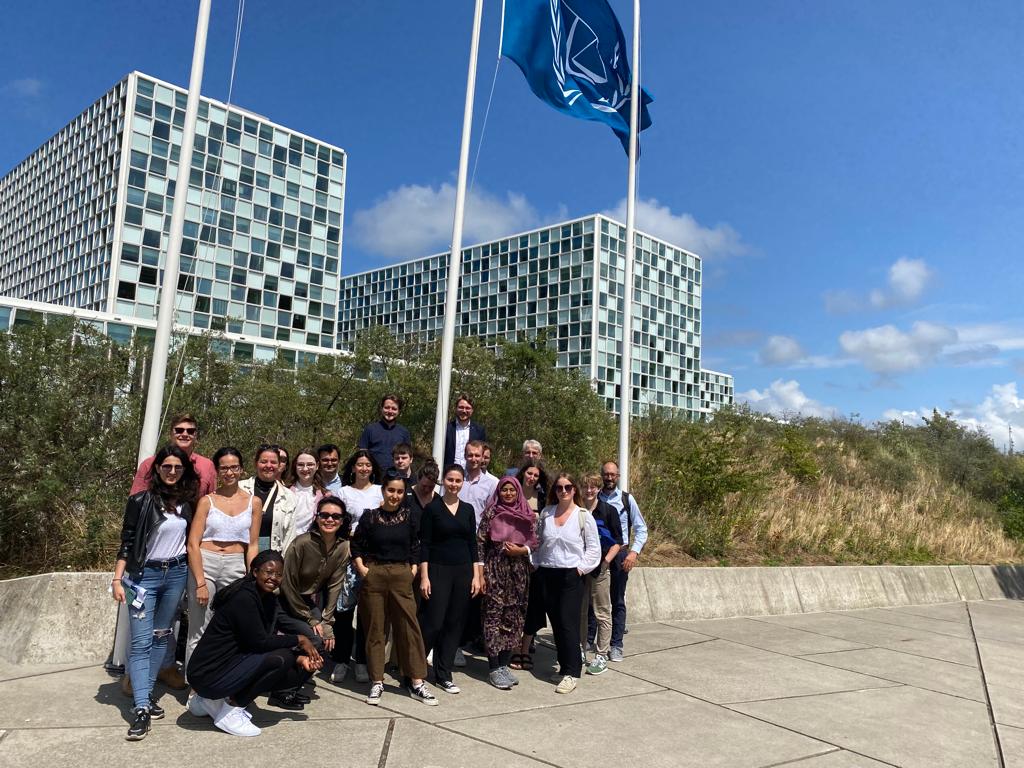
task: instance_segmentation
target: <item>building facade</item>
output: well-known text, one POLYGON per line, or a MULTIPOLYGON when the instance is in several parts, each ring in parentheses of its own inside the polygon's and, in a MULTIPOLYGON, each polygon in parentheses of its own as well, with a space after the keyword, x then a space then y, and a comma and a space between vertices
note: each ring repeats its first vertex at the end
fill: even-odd
MULTIPOLYGON (((557 354, 559 367, 578 370, 590 379, 610 410, 619 410, 624 284, 625 227, 605 216, 593 215, 463 249, 456 334, 481 338, 487 346, 496 346, 500 340, 535 340, 542 335, 557 354)), ((637 234, 634 276, 632 385, 632 412, 637 415, 654 406, 683 411, 696 420, 732 401, 732 378, 722 373, 718 399, 704 398, 700 364, 701 306, 701 258, 647 234, 637 234)), ((400 336, 427 342, 442 332, 449 254, 444 253, 343 277, 340 291, 338 348, 349 350, 360 332, 379 324, 400 336)))
MULTIPOLYGON (((428 342, 442 332, 448 264, 446 253, 341 277, 341 252, 347 157, 344 151, 243 109, 203 97, 200 101, 196 140, 190 172, 175 319, 182 331, 223 333, 226 352, 241 360, 268 361, 280 351, 295 364, 318 354, 349 350, 360 332, 381 324, 400 336, 428 342)), ((5 323, 48 315, 45 305, 63 307, 118 336, 147 338, 154 326, 175 190, 187 91, 139 72, 132 72, 0 180, 0 296, 8 297, 5 323)), ((457 334, 482 338, 485 344, 542 338, 557 354, 558 367, 577 370, 591 382, 610 410, 619 412, 624 288, 625 227, 606 216, 593 215, 463 248, 457 334)), ((638 232, 635 243, 632 370, 629 394, 634 415, 659 406, 699 419, 732 401, 732 377, 701 369, 701 258, 658 238, 638 232)))
MULTIPOLYGON (((336 330, 346 158, 343 150, 279 125, 253 113, 203 97, 201 101, 189 183, 175 321, 186 329, 221 331, 279 342, 333 348, 336 330)), ((0 294, 146 320, 154 318, 174 196, 187 91, 134 71, 0 180, 0 294)))

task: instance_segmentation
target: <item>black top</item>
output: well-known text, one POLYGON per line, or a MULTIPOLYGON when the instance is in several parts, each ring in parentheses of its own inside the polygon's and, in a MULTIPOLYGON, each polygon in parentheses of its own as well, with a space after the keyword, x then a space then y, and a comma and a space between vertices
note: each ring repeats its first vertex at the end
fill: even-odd
MULTIPOLYGON (((421 504, 414 490, 414 485, 410 483, 406 495, 406 502, 412 509, 420 514, 421 524, 426 509, 432 501, 439 498, 437 492, 432 492, 431 499, 426 505, 421 504)), ((422 530, 421 532, 421 540, 422 538, 422 530)))
POLYGON ((420 536, 420 514, 408 506, 404 505, 393 512, 387 512, 380 507, 364 512, 360 520, 351 543, 351 558, 361 557, 365 561, 381 563, 406 563, 413 564, 419 562, 420 536))
MULTIPOLYGON (((623 545, 623 537, 620 518, 617 510, 611 505, 606 502, 599 499, 595 508, 592 513, 598 525, 600 534, 602 523, 607 529, 609 534, 614 540, 616 544, 623 545)), ((602 556, 605 556, 612 545, 602 536, 600 540, 602 548, 602 556)))
POLYGON ((424 509, 420 530, 421 550, 421 560, 432 564, 451 565, 463 565, 478 562, 475 512, 471 504, 460 500, 455 515, 451 513, 441 497, 436 496, 424 509))
POLYGON ((198 686, 203 687, 204 682, 214 682, 240 655, 269 652, 278 649, 295 647, 299 642, 296 634, 278 635, 273 633, 277 601, 275 595, 262 593, 251 578, 246 577, 242 586, 217 609, 191 656, 187 671, 188 679, 198 686))
POLYGON ((272 532, 273 522, 273 508, 277 495, 276 493, 268 506, 267 500, 270 496, 270 492, 276 487, 276 481, 266 482, 255 476, 253 490, 255 495, 262 501, 263 505, 259 537, 270 537, 272 532))
POLYGON ((392 449, 400 443, 412 444, 412 437, 408 430, 397 422, 388 423, 381 419, 365 426, 358 442, 358 448, 370 450, 382 470, 386 470, 394 466, 392 454, 392 449))

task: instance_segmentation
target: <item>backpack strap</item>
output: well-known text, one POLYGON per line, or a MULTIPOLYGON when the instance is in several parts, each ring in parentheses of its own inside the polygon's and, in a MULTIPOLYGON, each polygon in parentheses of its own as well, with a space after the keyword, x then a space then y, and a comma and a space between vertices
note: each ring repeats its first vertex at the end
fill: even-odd
POLYGON ((627 530, 625 536, 625 546, 628 547, 631 536, 631 531, 633 522, 631 512, 631 503, 629 492, 623 491, 621 495, 623 506, 623 510, 626 514, 627 518, 627 530))

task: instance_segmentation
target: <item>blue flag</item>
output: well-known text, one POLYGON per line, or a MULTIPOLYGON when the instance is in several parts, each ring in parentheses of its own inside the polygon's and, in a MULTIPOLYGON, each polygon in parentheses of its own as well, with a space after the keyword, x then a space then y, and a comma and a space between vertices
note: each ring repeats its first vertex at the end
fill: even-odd
MULTIPOLYGON (((501 54, 513 60, 522 71, 535 95, 557 110, 578 118, 602 122, 610 126, 628 152, 631 78, 623 33, 607 0, 506 0, 501 54)), ((646 91, 641 90, 640 131, 652 125, 647 105, 653 100, 646 91)))

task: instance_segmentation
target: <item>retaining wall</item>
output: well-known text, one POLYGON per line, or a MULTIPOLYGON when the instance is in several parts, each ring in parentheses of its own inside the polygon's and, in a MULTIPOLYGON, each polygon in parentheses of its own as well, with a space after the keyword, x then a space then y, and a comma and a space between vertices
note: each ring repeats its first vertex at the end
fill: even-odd
MULTIPOLYGON (((956 566, 849 566, 713 568, 636 568, 630 575, 626 597, 631 624, 665 620, 689 620, 802 613, 971 600, 1024 599, 1024 566, 956 566)), ((103 662, 111 650, 117 608, 107 591, 112 573, 52 573, 0 582, 0 660, 12 663, 46 663, 103 662)))

